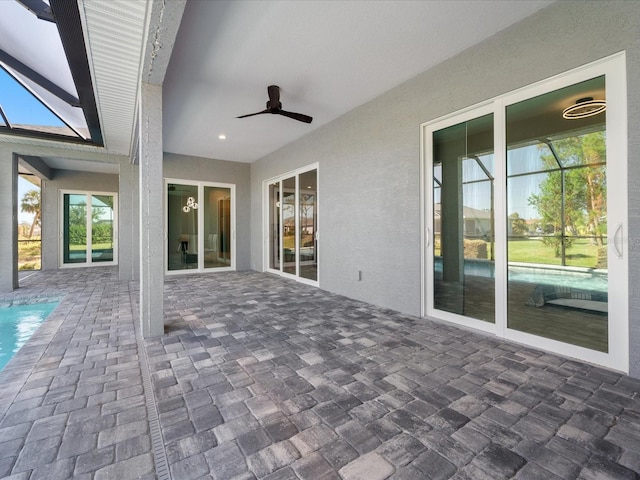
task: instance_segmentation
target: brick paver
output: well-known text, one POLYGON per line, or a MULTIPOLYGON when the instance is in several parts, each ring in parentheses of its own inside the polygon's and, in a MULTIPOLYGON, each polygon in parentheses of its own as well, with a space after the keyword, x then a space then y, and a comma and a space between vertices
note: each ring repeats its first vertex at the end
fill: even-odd
POLYGON ((269 275, 248 272, 170 277, 165 281, 165 336, 145 341, 146 351, 138 350, 131 299, 136 303, 137 285, 119 284, 115 268, 40 273, 29 278, 16 295, 65 296, 57 310, 0 378, 4 388, 0 393, 0 478, 155 478, 154 458, 139 355, 147 357, 169 471, 173 479, 429 479, 640 478, 640 381, 608 370, 445 325, 389 311, 269 275))
POLYGON ((0 477, 57 480, 72 478, 114 479, 119 478, 155 478, 150 439, 130 297, 130 286, 117 282, 117 271, 113 268, 58 272, 44 272, 30 276, 13 295, 3 295, 2 299, 37 297, 61 298, 61 303, 27 344, 28 357, 21 351, 0 375, 3 394, 0 398, 0 477))

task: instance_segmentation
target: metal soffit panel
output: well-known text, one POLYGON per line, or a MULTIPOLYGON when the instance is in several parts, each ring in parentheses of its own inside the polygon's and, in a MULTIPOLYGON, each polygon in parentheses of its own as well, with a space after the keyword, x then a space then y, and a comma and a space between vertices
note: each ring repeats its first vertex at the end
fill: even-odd
POLYGON ((88 53, 105 145, 110 153, 129 155, 134 127, 138 89, 146 29, 147 2, 143 0, 106 1, 92 0, 83 0, 80 5, 80 9, 85 32, 88 53))

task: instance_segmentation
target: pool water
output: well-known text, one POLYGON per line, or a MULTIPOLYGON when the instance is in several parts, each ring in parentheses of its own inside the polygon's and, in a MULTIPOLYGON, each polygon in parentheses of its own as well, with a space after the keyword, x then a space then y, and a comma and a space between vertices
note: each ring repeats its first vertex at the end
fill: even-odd
POLYGON ((605 293, 608 291, 608 277, 606 273, 595 273, 570 272, 572 271, 563 272, 556 269, 550 269, 546 271, 542 268, 513 267, 509 266, 509 281, 558 286, 594 291, 605 293))
MULTIPOLYGON (((608 289, 608 276, 606 270, 590 270, 583 268, 538 265, 508 264, 508 280, 512 282, 529 283, 535 286, 540 284, 554 286, 560 286, 606 293, 608 289)), ((495 278, 495 263, 483 260, 472 260, 464 259, 464 274, 472 276, 495 278)), ((441 258, 435 258, 435 273, 441 275, 443 267, 441 258)))
POLYGON ((52 303, 40 303, 20 305, 15 305, 7 307, 0 307, 0 371, 27 341, 58 304, 56 301, 52 303))

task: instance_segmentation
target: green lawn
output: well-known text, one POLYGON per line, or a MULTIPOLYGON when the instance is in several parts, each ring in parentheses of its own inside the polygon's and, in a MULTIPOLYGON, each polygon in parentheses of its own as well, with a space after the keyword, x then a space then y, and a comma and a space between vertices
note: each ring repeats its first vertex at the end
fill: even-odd
MULTIPOLYGON (((39 237, 28 239, 21 236, 18 243, 18 270, 39 270, 41 267, 41 242, 39 237)), ((113 248, 113 242, 104 242, 102 243, 94 243, 91 247, 95 250, 108 250, 113 248)), ((85 251, 87 247, 84 245, 70 245, 70 251, 85 251)))
MULTIPOLYGON (((92 243, 92 250, 107 250, 113 248, 113 242, 104 242, 102 243, 92 243)), ((88 245, 84 244, 74 244, 69 246, 69 251, 86 251, 88 245)))
POLYGON ((41 245, 40 238, 35 237, 28 241, 22 241, 27 239, 20 238, 18 245, 18 270, 39 270, 41 267, 41 245))
MULTIPOLYGON (((508 262, 515 262, 554 265, 561 265, 561 258, 555 256, 553 247, 544 244, 541 238, 523 238, 525 239, 511 240, 508 243, 508 262)), ((577 239, 573 241, 572 246, 566 250, 566 264, 570 266, 592 268, 596 268, 598 261, 598 247, 588 239, 577 239)), ((436 237, 434 255, 440 256, 440 239, 436 237)))
MULTIPOLYGON (((532 239, 512 240, 508 242, 508 260, 512 262, 535 263, 555 265, 561 265, 561 258, 555 257, 553 248, 544 244, 540 238, 532 239)), ((571 246, 566 251, 566 264, 572 266, 595 268, 598 260, 597 256, 598 250, 597 245, 592 244, 589 239, 576 239, 571 246)))
MULTIPOLYGON (((296 241, 295 235, 289 235, 283 236, 283 248, 295 249, 295 239, 296 241)), ((300 241, 300 245, 303 246, 313 242, 313 235, 306 234, 302 236, 300 241)))

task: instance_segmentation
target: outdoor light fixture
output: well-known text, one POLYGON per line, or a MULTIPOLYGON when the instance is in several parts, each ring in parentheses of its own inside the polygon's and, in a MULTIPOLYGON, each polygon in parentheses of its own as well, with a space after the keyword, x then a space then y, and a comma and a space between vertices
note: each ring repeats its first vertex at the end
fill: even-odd
POLYGON ((577 100, 575 104, 564 109, 562 115, 564 119, 580 119, 596 115, 606 110, 606 102, 603 100, 594 100, 593 97, 585 97, 577 100))
POLYGON ((186 213, 190 212, 191 209, 195 209, 194 210, 198 209, 198 205, 195 201, 194 197, 188 197, 186 205, 182 207, 183 212, 186 213))

